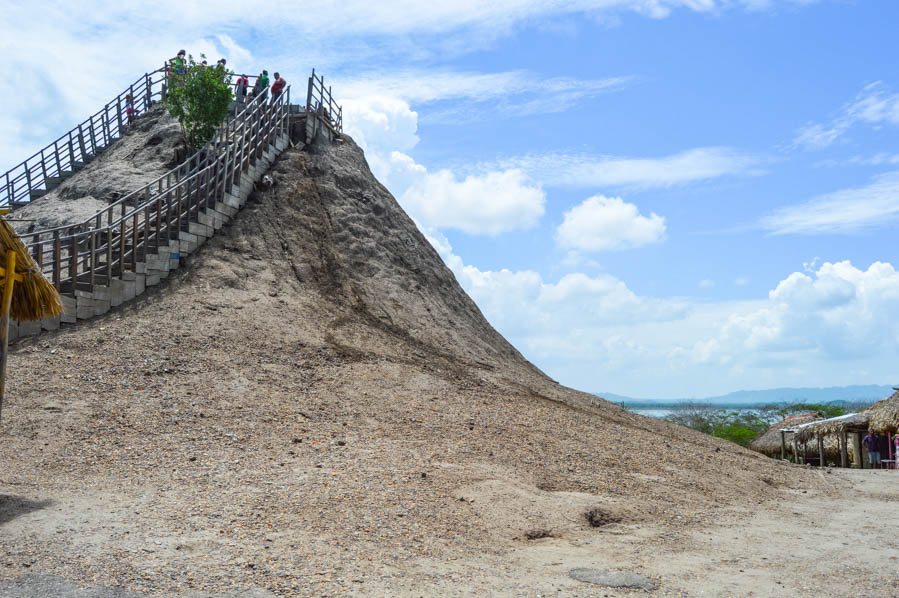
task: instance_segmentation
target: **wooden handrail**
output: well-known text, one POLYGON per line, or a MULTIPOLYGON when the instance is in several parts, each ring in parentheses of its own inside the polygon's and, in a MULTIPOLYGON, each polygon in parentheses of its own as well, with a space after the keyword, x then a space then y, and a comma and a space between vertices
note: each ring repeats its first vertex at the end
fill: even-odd
POLYGON ((260 97, 249 103, 244 111, 221 126, 211 141, 178 167, 119 200, 83 223, 35 232, 24 236, 31 254, 39 257, 38 262, 45 276, 65 295, 74 296, 76 290, 92 291, 95 285, 108 285, 112 279, 123 277, 126 272, 135 272, 138 262, 149 252, 156 251, 188 230, 190 222, 197 222, 201 213, 215 206, 241 177, 262 155, 264 151, 278 137, 288 133, 290 92, 289 85, 278 99, 270 102, 260 97))
POLYGON ((13 209, 29 202, 33 191, 47 191, 52 178, 62 178, 65 173, 75 170, 77 164, 85 162, 95 156, 97 152, 121 135, 123 124, 119 116, 127 94, 132 93, 136 108, 146 112, 154 97, 163 95, 166 77, 153 78, 158 70, 142 76, 99 111, 15 167, 0 175, 0 207, 13 209))

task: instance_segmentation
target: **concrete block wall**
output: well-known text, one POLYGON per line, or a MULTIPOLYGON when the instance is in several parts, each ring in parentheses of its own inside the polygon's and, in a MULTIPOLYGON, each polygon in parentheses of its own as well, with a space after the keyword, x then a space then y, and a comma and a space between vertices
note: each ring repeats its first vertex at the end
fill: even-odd
POLYGON ((108 286, 96 285, 92 292, 75 291, 75 297, 61 296, 64 312, 58 317, 32 322, 19 322, 11 320, 9 326, 9 340, 38 334, 43 330, 56 330, 63 324, 75 324, 78 320, 89 319, 106 313, 111 309, 144 294, 146 288, 158 284, 180 265, 180 259, 194 252, 234 217, 245 204, 256 182, 267 172, 276 159, 288 146, 289 135, 283 135, 277 139, 249 171, 241 177, 241 184, 232 188, 232 193, 226 193, 223 199, 199 215, 198 222, 190 222, 188 232, 181 232, 178 240, 170 241, 168 245, 160 245, 158 252, 147 255, 143 261, 137 263, 134 272, 124 272, 121 279, 113 279, 108 286))

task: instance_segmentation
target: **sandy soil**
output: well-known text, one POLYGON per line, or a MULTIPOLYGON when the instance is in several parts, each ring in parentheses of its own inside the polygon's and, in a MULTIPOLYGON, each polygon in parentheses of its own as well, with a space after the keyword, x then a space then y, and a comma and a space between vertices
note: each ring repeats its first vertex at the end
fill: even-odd
POLYGON ((0 583, 28 574, 54 575, 84 586, 113 586, 156 596, 227 595, 247 591, 277 596, 614 595, 616 591, 569 579, 566 571, 576 567, 612 567, 649 576, 659 584, 658 595, 802 595, 806 586, 829 595, 848 584, 887 591, 889 556, 861 558, 857 547, 871 544, 851 519, 850 496, 867 496, 866 509, 886 518, 898 476, 816 472, 772 460, 718 439, 636 414, 549 380, 492 329, 415 226, 368 170, 360 149, 348 139, 344 143, 285 153, 272 170, 275 186, 254 196, 235 221, 157 288, 103 317, 54 333, 23 339, 14 346, 0 441, 0 534, 5 555, 0 560, 0 583), (827 537, 802 536, 794 542, 773 533, 798 527, 827 537), (827 560, 809 552, 817 545, 844 549, 827 560))

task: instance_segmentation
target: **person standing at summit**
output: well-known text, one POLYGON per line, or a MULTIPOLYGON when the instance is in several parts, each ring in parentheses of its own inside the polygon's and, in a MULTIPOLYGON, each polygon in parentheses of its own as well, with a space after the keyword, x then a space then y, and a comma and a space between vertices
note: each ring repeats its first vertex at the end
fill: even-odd
POLYGON ((253 94, 254 100, 260 96, 264 98, 267 95, 269 83, 269 79, 268 75, 267 70, 263 70, 257 79, 254 87, 253 94))
POLYGON ((286 80, 280 76, 279 72, 275 72, 273 76, 274 76, 274 82, 271 87, 272 99, 272 103, 276 102, 283 92, 283 91, 286 86, 286 80))

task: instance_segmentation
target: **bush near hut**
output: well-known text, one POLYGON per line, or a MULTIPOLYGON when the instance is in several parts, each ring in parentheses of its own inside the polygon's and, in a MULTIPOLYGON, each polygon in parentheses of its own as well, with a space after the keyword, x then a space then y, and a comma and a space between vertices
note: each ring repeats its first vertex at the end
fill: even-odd
POLYGON ((837 404, 800 403, 767 405, 752 409, 721 409, 702 403, 685 405, 663 419, 716 437, 725 439, 748 448, 752 440, 768 430, 771 425, 791 415, 806 413, 818 413, 827 418, 847 414, 846 408, 837 404))
POLYGON ((169 112, 180 123, 183 136, 195 151, 211 139, 226 116, 233 97, 230 82, 230 73, 220 64, 213 67, 196 63, 189 55, 186 73, 182 75, 170 74, 165 104, 169 112))
POLYGON ((733 410, 716 408, 703 404, 697 404, 682 408, 667 416, 664 419, 716 437, 725 439, 745 447, 759 434, 763 432, 770 426, 770 422, 754 410, 733 410))

